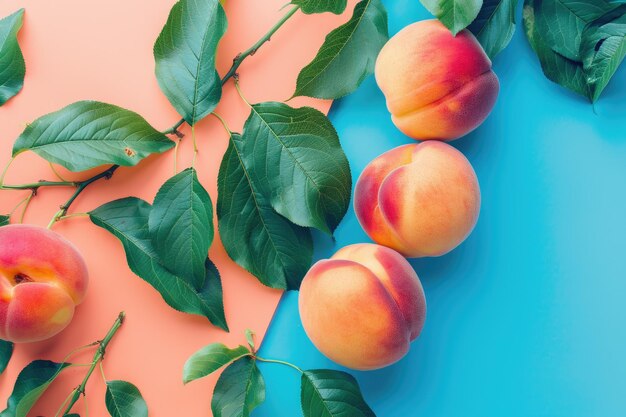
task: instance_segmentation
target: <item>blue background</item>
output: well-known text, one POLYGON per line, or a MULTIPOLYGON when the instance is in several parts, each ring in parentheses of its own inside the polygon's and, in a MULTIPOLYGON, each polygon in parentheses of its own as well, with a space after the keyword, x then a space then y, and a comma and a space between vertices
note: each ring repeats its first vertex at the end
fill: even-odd
MULTIPOLYGON (((469 158, 482 185, 482 210, 477 227, 465 243, 444 257, 411 261, 425 288, 428 305, 427 324, 406 358, 387 369, 369 372, 354 372, 369 403, 379 417, 541 417, 625 417, 626 411, 626 68, 622 67, 594 109, 587 101, 546 80, 519 24, 510 46, 493 61, 502 89, 496 106, 487 121, 473 133, 453 143, 469 158)), ((390 121, 382 94, 371 76, 356 93, 333 104, 331 115, 352 166, 354 181, 368 162, 388 149, 414 141, 401 134, 390 121)), ((262 348, 261 356, 289 360, 304 368, 339 368, 319 354, 305 335, 298 316, 297 293, 285 294, 262 348)), ((257 417, 300 416, 299 376, 293 369, 272 364, 261 364, 267 385, 267 402, 253 414, 257 417)), ((351 209, 336 233, 336 242, 316 234, 316 259, 325 258, 344 245, 368 241, 351 209)), ((430 17, 417 0, 386 0, 392 35, 409 23, 430 17)))

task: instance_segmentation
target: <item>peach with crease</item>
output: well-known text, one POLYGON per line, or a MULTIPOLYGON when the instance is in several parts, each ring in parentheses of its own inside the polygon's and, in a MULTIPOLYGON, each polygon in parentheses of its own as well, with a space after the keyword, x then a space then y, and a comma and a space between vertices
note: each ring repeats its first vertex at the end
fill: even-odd
POLYGON ((372 161, 361 174, 355 186, 354 206, 357 217, 364 230, 376 243, 390 247, 408 257, 420 257, 439 256, 447 253, 463 242, 473 229, 479 216, 481 198, 479 184, 473 168, 463 154, 448 144, 437 141, 426 141, 421 143, 402 146, 387 152, 372 161))
POLYGON ((380 53, 376 65, 376 79, 387 100, 387 106, 392 115, 393 123, 406 135, 419 140, 435 139, 442 140, 452 140, 465 135, 480 125, 490 113, 496 101, 499 90, 498 78, 491 68, 491 62, 474 36, 466 29, 455 36, 437 20, 426 20, 409 25, 389 40, 380 53))
POLYGON ((9 225, 0 228, 0 338, 17 343, 35 342, 47 339, 62 331, 72 320, 76 306, 82 302, 88 283, 88 273, 84 260, 74 245, 56 233, 44 228, 28 225, 9 225))
POLYGON ((408 352, 410 343, 418 337, 423 327, 426 315, 426 303, 421 283, 411 266, 402 255, 388 248, 372 244, 356 244, 341 249, 330 259, 317 262, 306 275, 300 288, 299 308, 303 326, 307 334, 318 349, 330 359, 346 367, 362 370, 376 369, 387 366, 399 360, 408 352))

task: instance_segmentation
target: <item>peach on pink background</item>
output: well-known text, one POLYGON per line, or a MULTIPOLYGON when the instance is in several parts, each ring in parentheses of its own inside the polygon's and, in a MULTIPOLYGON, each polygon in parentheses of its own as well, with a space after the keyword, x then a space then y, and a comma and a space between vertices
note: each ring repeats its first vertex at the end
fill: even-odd
POLYGON ((399 360, 408 352, 410 343, 421 333, 426 315, 426 302, 421 284, 414 270, 402 255, 386 247, 373 244, 355 244, 341 249, 330 259, 317 262, 307 274, 300 289, 299 308, 303 326, 308 336, 318 349, 330 359, 346 367, 362 370, 377 369, 391 364, 399 360))
POLYGON ((358 220, 368 235, 377 243, 394 249, 408 257, 440 256, 454 249, 471 233, 477 221, 480 209, 480 189, 474 170, 463 154, 450 145, 437 141, 428 141, 417 144, 405 145, 391 150, 374 159, 363 171, 355 187, 354 207, 358 220))
POLYGON ((462 31, 455 37, 439 20, 426 20, 409 25, 389 40, 380 53, 376 65, 376 80, 384 94, 395 125, 405 134, 416 139, 429 139, 452 140, 465 135, 480 125, 486 118, 495 104, 499 90, 498 78, 491 69, 491 62, 472 33, 467 30, 462 31))
POLYGON ((75 306, 83 300, 88 284, 88 273, 86 265, 81 255, 71 243, 56 233, 41 227, 17 224, 0 227, 0 339, 21 343, 38 341, 48 339, 63 330, 70 322, 74 314, 75 306))
MULTIPOLYGON (((126 321, 107 352, 105 371, 108 376, 129 380, 138 387, 155 416, 209 416, 211 412, 207 394, 211 392, 219 375, 212 375, 201 383, 183 386, 180 381, 182 363, 197 349, 213 341, 234 345, 245 342, 243 335, 245 328, 254 329, 260 344, 282 292, 265 287, 230 260, 217 236, 210 253, 223 278, 226 314, 231 332, 227 334, 209 324, 205 319, 177 312, 165 303, 159 293, 129 270, 121 243, 108 232, 91 224, 87 217, 58 222, 54 228, 79 248, 88 265, 90 273, 89 295, 62 336, 46 342, 19 346, 15 351, 8 368, 0 377, 0 402, 8 399, 20 369, 36 358, 60 361, 72 349, 101 338, 121 310, 127 311, 126 321), (153 370, 159 367, 159 378, 155 379, 153 370)), ((78 100, 93 99, 115 104, 138 112, 160 131, 170 127, 181 118, 161 91, 154 75, 153 45, 175 1, 113 0, 105 2, 6 0, 0 3, 0 17, 25 7, 24 25, 18 36, 27 66, 23 91, 2 106, 0 116, 3 132, 0 142, 0 166, 5 166, 11 155, 13 140, 36 118, 78 100)), ((328 32, 348 20, 356 0, 351 0, 344 14, 294 15, 256 54, 245 61, 239 69, 241 87, 249 100, 257 102, 291 97, 300 70, 313 58, 328 32)), ((111 200, 132 195, 151 201, 161 185, 172 176, 173 152, 148 158, 135 167, 119 169, 111 180, 94 183, 72 206, 72 213, 87 212, 111 200)), ((218 72, 225 74, 237 54, 253 45, 285 14, 284 0, 233 0, 224 2, 230 26, 218 49, 218 72)), ((228 145, 228 135, 216 119, 208 117, 196 125, 195 135, 207 150, 198 153, 199 178, 215 202, 217 198, 216 180, 222 156, 228 145)), ((40 191, 28 208, 25 222, 44 225, 75 190, 50 187, 40 191)), ((31 153, 23 153, 12 165, 5 179, 7 185, 54 178, 46 161, 31 153)), ((59 406, 59 401, 81 382, 83 374, 76 371, 54 382, 30 414, 50 416, 59 406)), ((222 100, 217 111, 233 129, 241 129, 250 111, 230 81, 224 87, 222 100)), ((27 193, 2 190, 0 194, 2 214, 8 213, 27 193)), ((178 167, 191 166, 193 159, 193 144, 191 139, 180 142, 178 167)), ((291 106, 311 106, 326 113, 332 103, 308 98, 293 98, 291 106)), ((106 387, 101 379, 92 377, 88 386, 91 398, 104 398, 106 387)), ((100 416, 108 415, 104 401, 89 401, 89 415, 100 416)), ((67 175, 70 180, 87 178, 88 174, 67 175)), ((192 136, 186 125, 182 130, 188 139, 192 136)), ((80 407, 76 411, 83 416, 84 410, 80 407)))

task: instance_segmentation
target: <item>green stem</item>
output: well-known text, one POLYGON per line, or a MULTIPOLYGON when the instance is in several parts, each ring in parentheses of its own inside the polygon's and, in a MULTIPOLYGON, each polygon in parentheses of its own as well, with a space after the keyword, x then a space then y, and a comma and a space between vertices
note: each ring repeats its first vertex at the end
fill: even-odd
POLYGON ((192 138, 193 146, 193 153, 192 168, 196 169, 195 168, 195 165, 198 153, 198 148, 195 133, 195 126, 192 126, 191 129, 192 138))
POLYGON ((233 61, 233 63, 230 69, 222 79, 222 84, 235 75, 238 68, 248 56, 254 55, 262 45, 269 41, 274 34, 299 10, 300 6, 294 6, 260 39, 256 43, 246 50, 238 55, 233 61))
POLYGON ((49 165, 51 170, 57 178, 61 181, 68 181, 57 171, 52 162, 49 162, 49 165))
POLYGON ((219 113, 213 112, 211 114, 218 119, 228 134, 231 135, 232 133, 232 131, 231 131, 223 117, 218 114, 219 113))
POLYGON ((15 157, 12 157, 7 164, 3 170, 1 175, 0 176, 0 190, 2 186, 3 186, 5 177, 11 165, 15 159, 15 157))
POLYGON ((295 365, 285 361, 269 359, 266 359, 256 356, 255 359, 262 362, 279 364, 290 367, 296 370, 301 373, 305 373, 302 369, 295 365))
POLYGON ((35 193, 33 190, 27 197, 24 203, 24 205, 20 218, 19 223, 23 223, 24 221, 25 215, 29 205, 31 201, 35 194, 35 193))
POLYGON ((185 123, 185 119, 184 118, 180 120, 170 128, 162 132, 162 133, 167 135, 170 134, 176 134, 180 139, 183 135, 177 130, 179 129, 181 125, 185 123))
POLYGON ((245 103, 248 107, 252 108, 252 106, 250 103, 243 94, 243 93, 240 87, 239 82, 238 80, 235 80, 235 86, 239 96, 245 103))
POLYGON ((79 399, 81 395, 85 396, 85 388, 88 381, 98 364, 103 359, 107 347, 109 343, 121 326, 125 318, 125 313, 121 312, 103 340, 99 342, 99 346, 93 358, 93 360, 89 369, 83 380, 79 386, 73 390, 70 401, 63 414, 64 415, 70 413, 72 408, 79 399))
POLYGON ((14 185, 0 185, 0 189, 9 190, 28 190, 37 191, 41 187, 75 187, 81 184, 77 182, 65 181, 48 181, 42 180, 37 182, 33 183, 14 185))
POLYGON ((63 408, 67 403, 73 395, 73 391, 74 392, 73 390, 65 399, 58 409, 54 416, 55 417, 59 417, 63 408))
POLYGON ((119 167, 119 165, 114 165, 106 170, 84 181, 77 183, 76 186, 77 187, 75 191, 69 199, 61 206, 59 211, 57 212, 48 225, 48 228, 50 228, 60 219, 66 215, 68 210, 73 203, 80 194, 91 184, 98 180, 103 178, 110 179, 114 173, 119 167))
MULTIPOLYGON (((233 62, 229 70, 221 80, 221 84, 223 85, 231 78, 235 77, 237 70, 246 58, 255 54, 266 42, 270 41, 272 36, 300 9, 300 6, 295 6, 287 12, 269 31, 252 46, 243 52, 239 53, 233 60, 233 62)), ((185 121, 184 117, 176 123, 173 127, 163 132, 165 134, 175 134, 180 135, 178 129, 185 121)))

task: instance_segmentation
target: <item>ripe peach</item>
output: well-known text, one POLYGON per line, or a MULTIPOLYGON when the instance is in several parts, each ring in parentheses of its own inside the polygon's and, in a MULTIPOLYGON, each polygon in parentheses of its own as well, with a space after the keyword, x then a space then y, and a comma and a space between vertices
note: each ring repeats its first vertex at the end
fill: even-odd
POLYGON ((362 370, 377 369, 391 364, 401 359, 408 351, 410 342, 417 338, 423 327, 426 314, 426 302, 421 284, 414 270, 402 255, 386 247, 373 244, 355 244, 341 249, 330 259, 317 262, 309 271, 302 282, 299 299, 299 308, 303 326, 308 336, 318 349, 330 359, 346 367, 362 370))
POLYGON ((437 141, 428 141, 420 143, 401 146, 385 153, 375 159, 365 168, 356 184, 354 204, 357 218, 368 235, 377 243, 394 249, 408 257, 440 256, 454 249, 471 233, 477 221, 480 209, 480 189, 474 170, 463 154, 450 145, 437 141))
POLYGON ((437 20, 426 20, 409 25, 389 40, 380 53, 376 65, 375 73, 378 84, 386 97, 388 107, 395 125, 405 134, 416 139, 430 139, 451 140, 461 137, 478 127, 486 118, 494 106, 499 90, 498 78, 491 69, 491 62, 474 36, 466 29, 455 36, 437 20))
POLYGON ((56 233, 44 228, 28 225, 9 225, 0 228, 0 339, 21 343, 38 341, 50 338, 65 328, 71 321, 75 308, 83 299, 88 283, 88 274, 86 265, 81 255, 71 243, 56 233))

